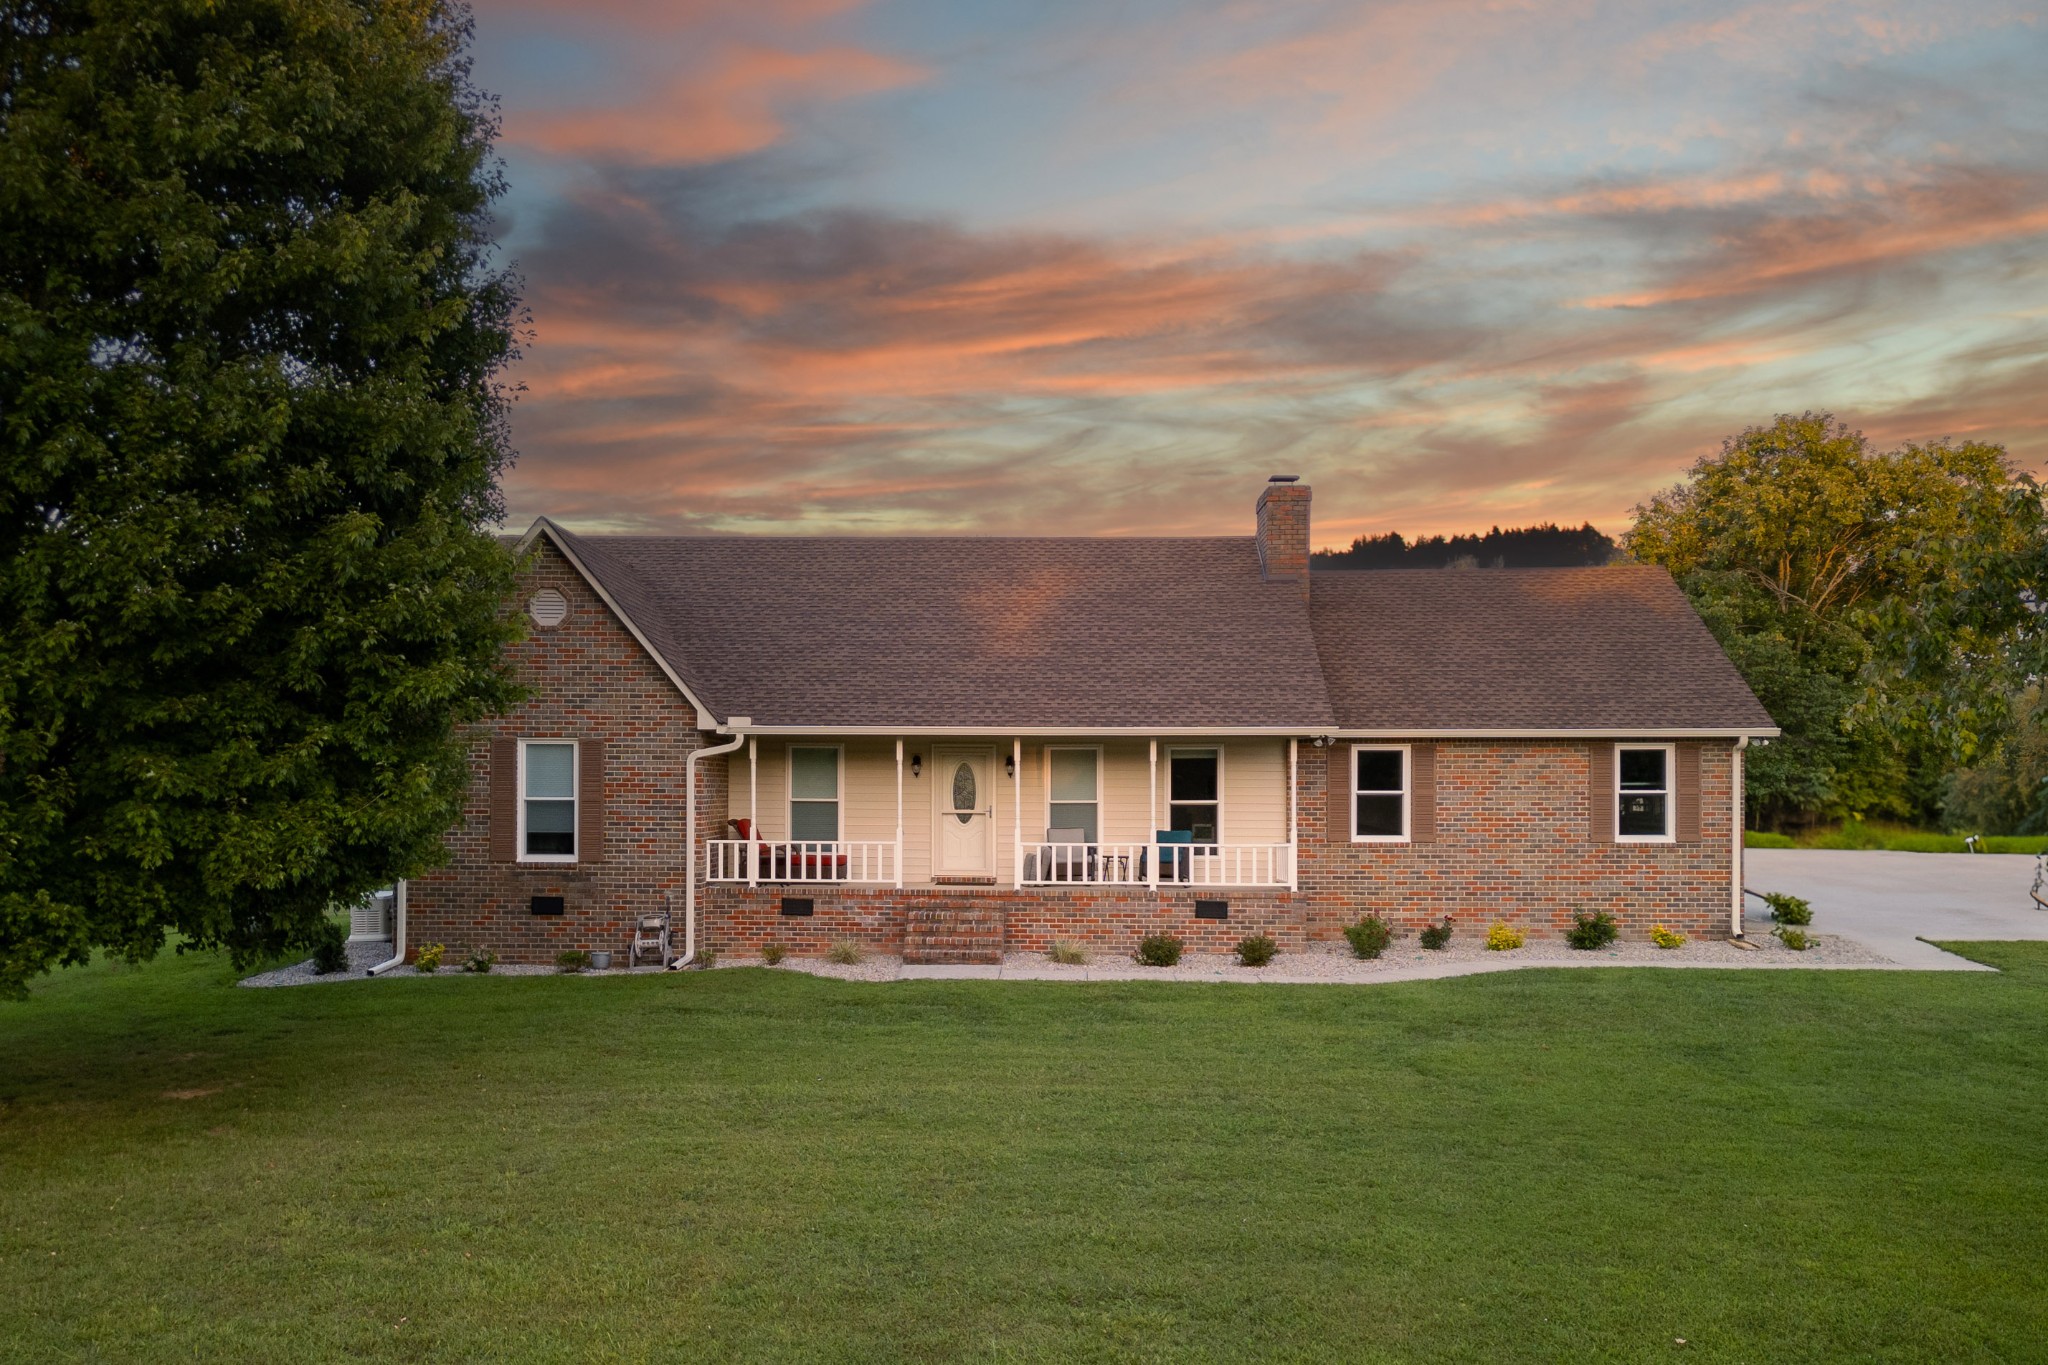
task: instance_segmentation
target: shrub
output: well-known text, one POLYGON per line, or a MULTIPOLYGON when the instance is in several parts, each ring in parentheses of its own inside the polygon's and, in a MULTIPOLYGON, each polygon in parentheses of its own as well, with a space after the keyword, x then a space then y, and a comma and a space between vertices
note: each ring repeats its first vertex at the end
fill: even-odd
POLYGON ((1604 947, 1613 942, 1617 936, 1617 927, 1612 917, 1603 911, 1589 916, 1583 913, 1576 915, 1574 926, 1565 932, 1565 938, 1572 948, 1582 950, 1593 950, 1604 947))
POLYGON ((1661 949, 1675 949, 1683 945, 1687 940, 1683 934, 1671 930, 1660 924, 1652 927, 1651 936, 1656 946, 1661 949))
POLYGON ((477 946, 463 963, 463 971, 480 974, 490 972, 497 960, 496 954, 477 946))
POLYGON ((1268 964, 1277 953, 1277 944, 1270 936, 1256 935, 1241 940, 1235 950, 1241 963, 1248 967, 1259 967, 1268 964))
POLYGON ((1352 926, 1345 927, 1344 933, 1356 957, 1365 960, 1376 959, 1392 940, 1392 931, 1389 925, 1376 915, 1368 915, 1352 926))
POLYGON ((445 950, 444 946, 440 944, 424 945, 417 951, 414 964, 417 971, 427 974, 431 974, 438 970, 441 965, 445 950))
POLYGON ((1161 967, 1170 967, 1177 964, 1184 949, 1183 941, 1175 936, 1162 934, 1148 936, 1142 939, 1135 955, 1135 960, 1142 965, 1161 967))
POLYGON ((1495 922, 1488 930, 1486 941, 1486 949, 1493 951, 1509 951, 1521 948, 1527 939, 1524 932, 1503 922, 1495 922))
POLYGON ((1081 965, 1089 962, 1089 953, 1081 944, 1069 941, 1055 941, 1049 946, 1048 955, 1053 962, 1068 965, 1081 965))
POLYGON ((772 941, 762 945, 761 956, 764 963, 771 966, 777 965, 783 961, 787 954, 787 948, 781 943, 772 941))
POLYGON ((1781 927, 1772 931, 1784 944, 1787 948, 1796 951, 1805 951, 1812 946, 1815 938, 1802 930, 1795 928, 1781 927))
POLYGON ((710 969, 716 966, 719 955, 716 949, 708 947, 698 949, 695 960, 695 965, 705 969, 710 969))
POLYGON ((1785 893, 1766 893, 1763 898, 1769 907, 1773 918, 1778 924, 1801 926, 1810 925, 1812 921, 1811 905, 1805 900, 1785 893))
POLYGON ((1441 924, 1428 926, 1419 931, 1418 938, 1422 947, 1429 950, 1444 950, 1453 934, 1453 928, 1451 918, 1447 916, 1441 924))
POLYGON ((863 960, 864 954, 860 946, 852 941, 842 940, 831 945, 826 955, 829 962, 846 965, 856 964, 863 960))
POLYGON ((322 920, 313 933, 310 943, 314 973, 323 975, 345 970, 348 964, 346 946, 347 932, 341 922, 332 918, 322 920))
POLYGON ((590 954, 584 950, 565 950, 557 955, 556 964, 559 970, 565 973, 577 973, 589 968, 591 961, 590 954))

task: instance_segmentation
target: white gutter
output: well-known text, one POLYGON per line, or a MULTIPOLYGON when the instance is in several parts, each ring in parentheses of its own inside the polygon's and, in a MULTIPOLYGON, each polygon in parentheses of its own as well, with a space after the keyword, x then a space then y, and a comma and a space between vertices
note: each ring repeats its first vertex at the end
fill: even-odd
POLYGON ((366 974, 370 976, 378 976, 404 963, 407 949, 407 921, 408 883, 405 879, 399 879, 394 886, 394 956, 388 960, 368 968, 366 974))
POLYGON ((1446 728, 1406 727, 1367 729, 1333 729, 1322 733, 1333 739, 1530 739, 1553 738, 1588 739, 1736 739, 1746 744, 1750 738, 1771 738, 1782 734, 1778 728, 1701 728, 1697 727, 1593 728, 1532 727, 1510 728, 1446 728))
POLYGON ((780 724, 748 726, 751 735, 815 737, 850 735, 980 738, 1026 737, 1079 738, 1110 736, 1145 737, 1299 737, 1304 735, 1333 739, 1740 739, 1776 737, 1782 732, 1776 728, 1618 727, 1584 728, 1549 727, 1442 728, 1420 727, 1346 729, 1317 725, 1269 726, 1025 726, 1021 727, 780 724))
MULTIPOLYGON (((686 887, 685 954, 669 963, 669 970, 680 970, 694 961, 696 954, 696 879, 695 872, 697 764, 702 758, 735 752, 745 744, 748 737, 744 730, 734 729, 728 743, 692 751, 686 761, 686 850, 685 863, 686 887)), ((747 718, 733 717, 735 727, 750 723, 747 718)), ((757 820, 757 814, 750 811, 749 821, 757 820)))
POLYGON ((967 726, 947 725, 925 726, 878 725, 784 724, 748 726, 750 735, 814 737, 849 735, 874 736, 908 736, 942 738, 982 738, 1134 736, 1139 737, 1164 734, 1170 737, 1290 736, 1325 732, 1321 725, 1197 727, 1127 726, 967 726))
POLYGON ((1732 822, 1731 848, 1732 902, 1731 936, 1738 941, 1744 938, 1744 887, 1743 883, 1745 794, 1745 753, 1750 739, 1745 735, 1737 741, 1731 758, 1732 822))

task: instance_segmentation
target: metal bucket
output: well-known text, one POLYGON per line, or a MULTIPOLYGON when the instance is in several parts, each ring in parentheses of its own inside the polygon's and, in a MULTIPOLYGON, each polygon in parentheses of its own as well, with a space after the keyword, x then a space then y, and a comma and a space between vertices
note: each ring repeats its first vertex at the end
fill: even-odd
POLYGON ((601 971, 610 969, 612 964, 612 953, 608 951, 593 951, 590 955, 592 969, 601 971))

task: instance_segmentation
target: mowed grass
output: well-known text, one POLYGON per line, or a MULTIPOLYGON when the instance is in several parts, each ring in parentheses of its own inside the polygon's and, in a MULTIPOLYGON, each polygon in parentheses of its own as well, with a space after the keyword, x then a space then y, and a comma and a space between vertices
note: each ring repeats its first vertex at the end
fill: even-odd
POLYGON ((0 1360, 630 1360, 2027 1360, 2048 1354, 2048 944, 1969 946, 2002 974, 1554 970, 1369 988, 933 983, 858 986, 752 969, 629 979, 456 978, 248 991, 209 958, 69 970, 0 1012, 0 1360))
MULTIPOLYGON (((1839 850, 1879 850, 1909 852, 1966 854, 1972 852, 1963 834, 1924 830, 1892 823, 1850 820, 1841 824, 1811 828, 1796 835, 1751 831, 1745 833, 1746 848, 1797 848, 1839 850)), ((2048 850, 2048 835, 1979 835, 1976 853, 2037 855, 2048 850)))

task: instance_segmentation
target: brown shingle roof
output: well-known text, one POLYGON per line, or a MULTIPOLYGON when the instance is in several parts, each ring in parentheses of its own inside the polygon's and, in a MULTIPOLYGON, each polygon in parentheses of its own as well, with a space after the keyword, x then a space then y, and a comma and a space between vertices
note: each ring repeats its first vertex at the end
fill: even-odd
POLYGON ((1770 729, 1774 724, 1669 575, 1655 566, 1618 565, 1599 568, 1476 570, 1325 571, 1314 575, 1311 615, 1328 692, 1341 729, 1770 729))
POLYGON ((552 528, 696 694, 721 720, 736 713, 773 726, 1151 727, 1329 728, 1332 720, 1305 605, 1295 584, 1263 581, 1252 539, 789 538, 577 536, 552 528))

